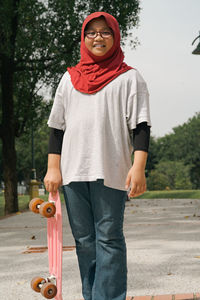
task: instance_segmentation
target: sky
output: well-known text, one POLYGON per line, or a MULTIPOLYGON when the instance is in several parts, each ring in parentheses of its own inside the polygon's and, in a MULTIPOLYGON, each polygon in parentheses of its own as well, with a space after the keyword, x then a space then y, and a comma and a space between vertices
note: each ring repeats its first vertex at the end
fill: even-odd
POLYGON ((200 112, 200 55, 193 55, 192 51, 198 46, 199 38, 192 47, 193 40, 200 34, 200 0, 141 0, 141 6, 139 27, 132 30, 134 36, 138 38, 140 43, 136 49, 132 49, 127 45, 123 49, 125 56, 125 62, 138 70, 147 83, 150 96, 151 119, 152 123, 151 134, 155 137, 160 137, 173 132, 172 129, 177 126, 181 125, 194 116, 196 112, 200 112))

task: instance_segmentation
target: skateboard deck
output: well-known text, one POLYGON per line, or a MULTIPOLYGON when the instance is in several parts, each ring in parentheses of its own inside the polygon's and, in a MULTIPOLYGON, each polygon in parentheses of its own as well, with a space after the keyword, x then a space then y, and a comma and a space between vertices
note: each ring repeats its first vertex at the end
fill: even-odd
POLYGON ((49 269, 49 273, 51 276, 55 276, 56 279, 57 293, 55 297, 56 300, 62 300, 62 248, 63 244, 62 239, 62 220, 61 203, 59 195, 58 191, 56 195, 54 198, 50 192, 49 198, 49 202, 53 202, 55 203, 56 211, 55 216, 47 219, 47 231, 48 249, 49 269))
POLYGON ((43 216, 47 217, 47 237, 48 249, 49 271, 49 276, 46 278, 40 277, 36 277, 32 279, 31 284, 32 289, 37 292, 41 292, 41 293, 45 298, 50 299, 63 300, 62 297, 62 252, 63 248, 62 235, 62 220, 61 203, 58 191, 54 197, 50 192, 48 202, 43 202, 45 201, 39 198, 32 199, 29 205, 30 208, 33 212, 42 214, 43 216))

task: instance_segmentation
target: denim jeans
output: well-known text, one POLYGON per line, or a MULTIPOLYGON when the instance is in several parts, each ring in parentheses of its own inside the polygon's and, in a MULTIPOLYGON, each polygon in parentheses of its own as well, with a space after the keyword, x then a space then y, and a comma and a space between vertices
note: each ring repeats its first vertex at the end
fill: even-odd
POLYGON ((72 182, 67 185, 63 186, 64 195, 70 224, 72 232, 76 245, 76 252, 78 259, 79 266, 82 284, 82 292, 85 300, 125 300, 127 287, 127 267, 126 246, 123 231, 124 212, 126 196, 126 191, 122 191, 104 186, 102 178, 96 181, 78 182, 72 182))

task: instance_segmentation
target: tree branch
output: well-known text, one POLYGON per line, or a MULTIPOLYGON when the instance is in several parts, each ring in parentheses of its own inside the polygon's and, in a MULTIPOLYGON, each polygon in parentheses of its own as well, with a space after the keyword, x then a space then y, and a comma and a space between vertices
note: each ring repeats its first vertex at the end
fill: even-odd
MULTIPOLYGON (((22 59, 18 60, 15 62, 15 66, 14 71, 22 71, 26 70, 31 71, 35 70, 35 67, 25 65, 19 66, 17 66, 21 63, 30 64, 40 63, 51 62, 47 65, 46 65, 45 69, 57 64, 61 62, 54 62, 58 59, 58 55, 54 55, 56 56, 49 58, 51 57, 45 57, 38 59, 32 59, 28 60, 22 59)), ((62 55, 67 55, 71 53, 73 49, 80 40, 80 37, 78 37, 72 44, 70 48, 66 51, 63 51, 59 53, 62 55)), ((42 68, 43 70, 43 67, 42 68)))
MULTIPOLYGON (((57 64, 60 64, 60 61, 55 61, 57 62, 51 61, 53 62, 46 65, 43 65, 39 67, 37 66, 38 67, 33 66, 29 66, 25 65, 17 67, 14 68, 14 72, 23 71, 29 71, 44 70, 49 69, 49 67, 51 67, 57 64)), ((39 63, 38 65, 40 65, 39 63)))

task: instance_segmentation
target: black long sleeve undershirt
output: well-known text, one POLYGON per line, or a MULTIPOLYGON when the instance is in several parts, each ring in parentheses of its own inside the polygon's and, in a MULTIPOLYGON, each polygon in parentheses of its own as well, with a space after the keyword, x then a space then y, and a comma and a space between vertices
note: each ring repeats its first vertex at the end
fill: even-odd
MULTIPOLYGON (((147 122, 141 122, 143 123, 139 123, 135 129, 130 130, 130 134, 131 142, 135 151, 139 150, 143 151, 148 152, 150 136, 150 126, 147 125, 147 122)), ((51 128, 50 131, 50 136, 49 140, 48 153, 55 154, 61 154, 62 145, 64 132, 61 130, 53 128, 51 128)))
POLYGON ((61 154, 62 145, 64 132, 63 130, 56 129, 54 128, 50 128, 50 133, 48 149, 48 153, 57 154, 61 154))
POLYGON ((142 122, 137 125, 135 129, 132 130, 131 139, 134 150, 134 151, 141 150, 147 152, 148 152, 150 137, 150 126, 147 125, 147 122, 142 122))

